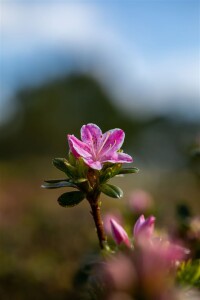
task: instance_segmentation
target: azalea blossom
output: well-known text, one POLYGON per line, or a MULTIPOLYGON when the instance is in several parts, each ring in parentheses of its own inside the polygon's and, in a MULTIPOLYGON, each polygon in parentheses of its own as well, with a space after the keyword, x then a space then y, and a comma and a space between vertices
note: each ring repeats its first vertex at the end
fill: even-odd
POLYGON ((115 163, 131 163, 133 160, 131 156, 125 153, 119 151, 124 141, 125 135, 124 131, 120 129, 116 129, 110 130, 103 134, 101 130, 97 125, 90 123, 82 126, 81 131, 81 141, 73 135, 68 134, 68 139, 70 150, 76 158, 81 157, 88 166, 94 169, 101 170, 104 163, 108 162, 115 163))

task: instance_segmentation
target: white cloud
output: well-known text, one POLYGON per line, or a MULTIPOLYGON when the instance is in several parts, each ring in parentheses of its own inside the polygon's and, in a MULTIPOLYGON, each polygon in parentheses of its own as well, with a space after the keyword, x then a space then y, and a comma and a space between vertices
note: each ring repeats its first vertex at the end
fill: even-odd
MULTIPOLYGON (((70 49, 74 54, 79 63, 92 71, 115 96, 119 103, 129 109, 152 111, 166 111, 184 109, 191 109, 191 102, 200 117, 200 104, 199 100, 200 92, 199 82, 200 72, 199 57, 193 53, 171 53, 167 56, 153 61, 141 56, 137 48, 133 49, 129 41, 113 28, 107 19, 105 20, 103 11, 100 6, 88 4, 51 3, 35 4, 31 3, 27 4, 8 2, 1 2, 1 21, 2 57, 4 61, 4 67, 1 80, 4 87, 4 94, 8 94, 10 88, 16 89, 19 84, 31 83, 34 66, 33 59, 41 53, 47 52, 52 50, 66 52, 66 60, 70 49)), ((46 69, 41 76, 48 79, 48 66, 43 64, 41 59, 41 68, 46 69)), ((41 69, 36 70, 40 73, 41 69)))

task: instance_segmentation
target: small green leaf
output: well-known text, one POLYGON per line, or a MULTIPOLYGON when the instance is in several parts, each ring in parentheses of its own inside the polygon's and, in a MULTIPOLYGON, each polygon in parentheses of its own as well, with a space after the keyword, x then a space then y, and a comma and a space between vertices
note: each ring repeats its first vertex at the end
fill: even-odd
POLYGON ((139 171, 139 169, 135 167, 131 168, 123 168, 117 173, 120 174, 127 174, 138 173, 139 171))
POLYGON ((46 181, 45 182, 41 187, 47 189, 53 189, 65 187, 71 187, 76 188, 77 186, 73 183, 66 180, 58 181, 55 182, 55 179, 54 182, 46 181))
POLYGON ((81 157, 77 159, 76 162, 76 167, 78 175, 78 177, 80 177, 85 178, 88 170, 88 166, 87 166, 84 161, 81 157))
POLYGON ((44 180, 45 183, 56 183, 64 181, 68 181, 68 179, 64 178, 66 179, 56 179, 48 180, 44 180))
POLYGON ((63 163, 68 160, 64 159, 66 158, 54 158, 52 161, 53 165, 60 170, 64 172, 65 172, 66 168, 65 164, 63 163))
POLYGON ((69 159, 69 163, 73 166, 77 165, 76 164, 76 159, 72 153, 70 152, 68 157, 69 159))
POLYGON ((68 177, 72 178, 76 176, 76 168, 70 165, 70 163, 64 158, 54 158, 53 161, 52 160, 54 166, 60 170, 66 173, 68 177))
POLYGON ((107 181, 111 178, 117 175, 119 172, 121 168, 121 164, 112 164, 112 166, 105 168, 104 167, 101 173, 100 180, 101 183, 103 183, 107 181))
POLYGON ((75 179, 74 182, 75 184, 79 184, 85 182, 87 182, 89 180, 85 178, 77 178, 79 179, 75 179))
POLYGON ((71 192, 67 192, 61 195, 58 199, 58 203, 63 207, 72 207, 79 204, 85 197, 85 194, 79 191, 73 191, 71 192))
POLYGON ((102 184, 100 188, 101 192, 102 192, 108 196, 114 198, 119 198, 123 197, 123 191, 118 187, 114 185, 108 184, 103 184, 103 186, 102 184))

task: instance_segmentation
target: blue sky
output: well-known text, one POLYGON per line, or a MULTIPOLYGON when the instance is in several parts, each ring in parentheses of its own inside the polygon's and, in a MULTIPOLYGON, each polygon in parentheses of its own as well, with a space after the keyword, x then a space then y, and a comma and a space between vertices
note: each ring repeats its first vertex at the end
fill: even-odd
POLYGON ((140 0, 142 1, 123 1, 123 6, 121 1, 112 1, 108 4, 104 4, 106 8, 106 12, 107 18, 111 18, 113 21, 113 25, 131 42, 136 42, 140 49, 145 55, 154 56, 160 55, 169 51, 185 48, 185 50, 195 50, 199 45, 199 16, 200 12, 199 8, 200 2, 191 0, 175 0, 161 1, 163 0, 146 1, 140 0))
POLYGON ((8 108, 9 100, 19 88, 28 85, 36 85, 76 68, 82 72, 91 72, 114 97, 118 105, 128 111, 144 114, 171 113, 171 111, 186 114, 190 117, 200 117, 200 89, 199 85, 200 75, 200 2, 196 0, 181 0, 95 1, 34 1, 0 0, 1 18, 1 62, 0 79, 1 87, 0 110, 0 121, 8 108))

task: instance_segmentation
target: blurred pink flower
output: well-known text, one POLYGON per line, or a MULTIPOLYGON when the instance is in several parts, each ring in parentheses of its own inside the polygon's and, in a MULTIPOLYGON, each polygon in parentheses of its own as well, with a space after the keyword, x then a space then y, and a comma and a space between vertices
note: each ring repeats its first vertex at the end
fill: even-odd
POLYGON ((103 134, 100 128, 96 125, 91 123, 92 124, 83 125, 81 129, 81 140, 77 139, 74 135, 68 135, 68 139, 70 150, 75 157, 82 157, 85 163, 90 167, 94 169, 101 170, 105 162, 118 163, 131 163, 133 160, 131 156, 122 152, 118 152, 120 149, 124 141, 125 135, 124 131, 120 129, 116 129, 110 130, 103 134))
POLYGON ((129 195, 129 199, 128 203, 130 208, 134 213, 139 213, 137 214, 143 213, 151 207, 153 203, 152 197, 146 192, 142 190, 137 190, 133 192, 132 192, 130 196, 129 195))
POLYGON ((113 238, 115 241, 117 245, 119 245, 123 243, 127 246, 129 247, 131 246, 130 241, 126 232, 121 225, 117 223, 114 219, 112 219, 110 220, 112 233, 113 238))
POLYGON ((155 220, 155 216, 150 216, 146 220, 142 214, 137 221, 134 228, 134 237, 136 237, 136 241, 134 249, 130 247, 130 243, 126 231, 113 219, 110 220, 113 236, 117 244, 125 243, 128 247, 125 252, 119 251, 114 257, 110 257, 104 265, 103 276, 102 278, 106 288, 106 297, 101 298, 104 299, 113 300, 124 299, 130 300, 128 299, 171 300, 177 300, 177 292, 174 285, 175 279, 176 262, 179 262, 183 260, 189 252, 188 250, 182 247, 177 244, 166 239, 152 237, 155 220))
POLYGON ((154 230, 155 218, 156 217, 152 216, 148 217, 145 221, 145 219, 144 215, 141 215, 136 222, 133 229, 133 235, 135 239, 135 240, 142 239, 147 239, 151 238, 154 230))
POLYGON ((155 251, 158 252, 159 252, 161 259, 169 264, 170 264, 177 261, 182 261, 190 252, 189 250, 175 243, 168 240, 156 239, 153 242, 152 246, 155 251))
POLYGON ((108 281, 110 280, 111 284, 113 285, 115 289, 123 291, 128 290, 132 288, 135 280, 136 279, 136 275, 134 267, 129 256, 124 255, 120 253, 113 257, 106 263, 104 267, 104 271, 106 271, 106 275, 108 275, 108 281))
POLYGON ((170 243, 166 244, 162 242, 153 244, 149 243, 148 246, 144 243, 139 244, 133 251, 127 251, 122 254, 121 252, 112 257, 105 263, 104 268, 103 279, 107 289, 108 297, 103 299, 116 299, 112 297, 120 295, 130 297, 130 299, 169 300, 177 300, 175 291, 174 290, 174 283, 175 275, 174 271, 175 265, 171 259, 175 259, 171 255, 173 247, 170 243))

